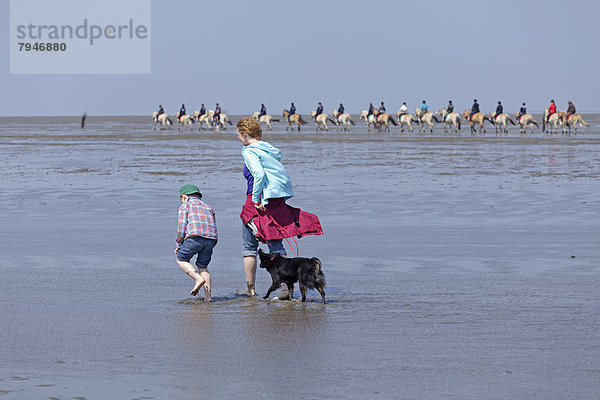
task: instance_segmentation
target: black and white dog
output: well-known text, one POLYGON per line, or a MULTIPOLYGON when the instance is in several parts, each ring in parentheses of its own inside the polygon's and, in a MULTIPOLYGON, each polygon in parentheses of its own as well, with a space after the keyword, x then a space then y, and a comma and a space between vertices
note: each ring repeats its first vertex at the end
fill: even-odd
POLYGON ((318 290, 322 297, 323 304, 325 304, 325 295, 324 288, 326 283, 325 276, 321 269, 321 261, 317 258, 286 258, 277 253, 269 254, 259 250, 260 261, 260 267, 266 269, 270 274, 272 278, 272 283, 263 299, 267 299, 272 292, 280 287, 282 283, 286 284, 289 290, 288 301, 293 298, 294 283, 299 281, 299 287, 302 294, 302 301, 306 301, 306 295, 307 289, 314 289, 318 290))

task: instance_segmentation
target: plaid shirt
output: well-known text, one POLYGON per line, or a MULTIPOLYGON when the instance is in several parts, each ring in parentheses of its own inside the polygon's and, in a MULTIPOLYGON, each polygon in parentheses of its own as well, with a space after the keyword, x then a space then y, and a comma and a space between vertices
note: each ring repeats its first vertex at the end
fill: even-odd
POLYGON ((178 225, 176 242, 179 247, 187 237, 194 236, 199 236, 210 239, 218 239, 216 225, 215 214, 212 208, 201 200, 196 196, 190 196, 187 202, 182 204, 179 209, 178 218, 178 225))

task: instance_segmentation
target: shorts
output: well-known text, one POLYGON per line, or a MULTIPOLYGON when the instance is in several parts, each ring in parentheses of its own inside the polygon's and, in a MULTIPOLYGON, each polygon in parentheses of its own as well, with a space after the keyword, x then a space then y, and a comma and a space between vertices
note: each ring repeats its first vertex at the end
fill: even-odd
MULTIPOLYGON (((242 238, 243 242, 242 247, 242 253, 243 257, 251 256, 258 257, 258 251, 259 243, 254 234, 252 230, 247 225, 242 224, 242 238)), ((281 239, 278 240, 271 240, 267 241, 267 245, 269 249, 269 253, 278 253, 284 256, 287 254, 283 246, 283 243, 281 239)))
POLYGON ((217 242, 215 239, 210 239, 199 236, 193 236, 185 239, 178 251, 177 256, 177 260, 182 261, 189 262, 194 255, 197 255, 196 266, 200 269, 206 269, 211 260, 213 249, 217 242))

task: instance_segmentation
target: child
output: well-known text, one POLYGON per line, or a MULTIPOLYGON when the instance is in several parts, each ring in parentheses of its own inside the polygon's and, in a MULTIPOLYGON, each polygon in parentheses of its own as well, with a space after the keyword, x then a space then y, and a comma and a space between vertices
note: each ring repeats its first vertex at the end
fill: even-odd
POLYGON ((177 258, 177 263, 183 271, 195 280, 195 285, 190 294, 193 296, 197 295, 201 287, 204 286, 205 302, 211 302, 211 278, 207 268, 212 256, 213 249, 217 242, 218 238, 214 211, 210 206, 201 200, 202 196, 197 186, 188 184, 180 187, 180 199, 182 204, 179 209, 178 218, 178 225, 176 241, 177 245, 175 251, 177 258), (199 271, 191 264, 190 259, 197 254, 196 265, 199 271))

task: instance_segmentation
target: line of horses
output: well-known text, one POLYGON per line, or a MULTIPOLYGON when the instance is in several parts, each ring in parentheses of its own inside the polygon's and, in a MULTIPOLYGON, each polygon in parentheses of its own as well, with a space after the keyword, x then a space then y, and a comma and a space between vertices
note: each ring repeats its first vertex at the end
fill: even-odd
MULTIPOLYGON (((320 130, 328 131, 328 123, 337 126, 338 130, 348 130, 351 125, 354 126, 355 124, 349 113, 345 113, 339 114, 337 110, 333 110, 332 117, 325 113, 318 114, 313 110, 310 115, 310 119, 315 121, 315 128, 318 132, 320 130)), ((284 109, 281 115, 287 123, 286 130, 293 130, 295 125, 300 132, 302 126, 308 124, 299 113, 290 114, 289 110, 284 109)), ((260 122, 267 125, 268 129, 271 129, 271 121, 280 121, 268 114, 260 115, 256 112, 251 115, 260 122)))
MULTIPOLYGON (((381 113, 376 110, 371 114, 364 110, 360 112, 359 119, 365 121, 369 131, 374 130, 386 132, 390 130, 390 125, 397 126, 404 132, 406 128, 409 132, 413 132, 413 124, 419 125, 419 132, 425 132, 429 127, 429 132, 433 132, 434 123, 442 124, 444 133, 450 132, 460 133, 462 121, 469 123, 471 133, 486 133, 485 121, 494 126, 496 134, 507 134, 509 125, 519 125, 521 134, 526 134, 529 127, 531 134, 540 125, 530 113, 523 114, 515 113, 514 118, 510 115, 505 113, 498 115, 494 112, 487 114, 479 112, 471 115, 471 110, 465 110, 462 115, 456 112, 448 113, 445 107, 434 113, 416 108, 414 114, 398 111, 395 116, 385 113, 381 113)), ((578 126, 584 133, 584 126, 590 126, 579 113, 566 116, 566 111, 560 111, 549 116, 548 108, 544 108, 544 116, 541 124, 543 133, 557 134, 560 126, 562 133, 571 133, 571 127, 577 134, 578 126)), ((213 109, 202 115, 197 110, 191 115, 176 116, 178 124, 178 129, 192 129, 195 122, 199 129, 226 129, 226 124, 232 125, 226 113, 221 113, 218 121, 215 120, 213 109)), ((337 130, 342 130, 346 131, 356 124, 350 113, 339 114, 337 109, 330 114, 311 112, 310 117, 314 122, 316 131, 326 131, 330 128, 328 124, 335 126, 337 130)), ((290 114, 288 110, 284 109, 281 115, 287 123, 286 130, 297 128, 299 132, 307 123, 299 113, 290 114)), ((154 129, 159 126, 163 129, 168 128, 173 125, 172 120, 165 114, 153 112, 154 129)), ((281 121, 269 114, 261 115, 255 111, 251 116, 261 123, 266 125, 268 129, 272 129, 271 123, 281 121)))
MULTIPOLYGON (((192 115, 185 114, 181 116, 178 112, 175 117, 178 130, 187 130, 187 128, 193 129, 193 125, 197 124, 199 129, 206 129, 211 130, 213 129, 217 131, 226 129, 227 124, 232 125, 232 124, 226 113, 221 112, 217 121, 214 110, 209 110, 205 113, 201 115, 199 111, 195 111, 192 115)), ((165 113, 159 114, 155 111, 152 115, 153 121, 153 128, 155 131, 158 125, 162 131, 173 126, 173 120, 165 113)))

